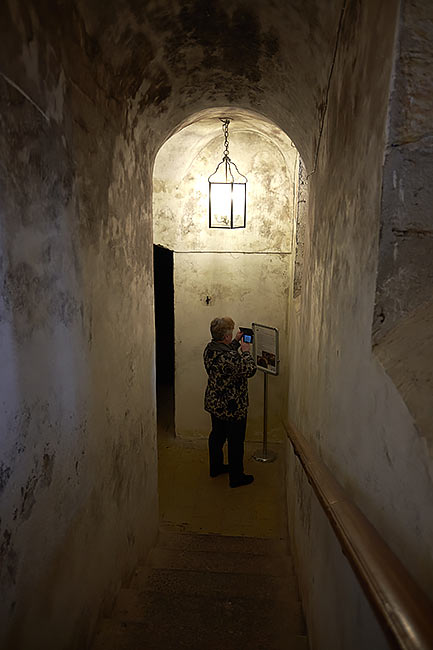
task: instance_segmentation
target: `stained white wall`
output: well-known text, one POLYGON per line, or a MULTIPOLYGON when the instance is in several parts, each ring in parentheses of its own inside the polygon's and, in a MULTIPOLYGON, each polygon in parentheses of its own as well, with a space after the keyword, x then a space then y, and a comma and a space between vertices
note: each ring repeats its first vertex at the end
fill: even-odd
MULTIPOLYGON (((205 253, 200 255, 180 254, 175 255, 176 370, 175 398, 176 402, 176 430, 178 435, 188 437, 202 437, 209 433, 210 416, 203 410, 203 397, 207 379, 202 360, 203 349, 210 339, 209 324, 213 317, 232 314, 237 326, 250 326, 252 321, 269 324, 278 328, 282 339, 287 338, 287 292, 290 285, 290 275, 286 256, 278 255, 205 253), (205 301, 206 295, 212 296, 212 302, 208 307, 205 301)), ((283 356, 278 377, 268 377, 268 426, 270 438, 281 437, 281 420, 287 400, 287 384, 288 360, 283 356)), ((249 392, 250 404, 248 422, 248 436, 252 439, 259 439, 263 430, 263 373, 259 371, 249 382, 249 392)))
POLYGON ((97 620, 156 540, 158 516, 154 369, 151 210, 150 192, 143 179, 151 175, 140 158, 143 147, 127 124, 123 100, 107 100, 106 80, 98 80, 86 51, 86 30, 72 5, 50 6, 50 19, 39 3, 14 2, 1 4, 0 149, 0 397, 0 648, 59 650, 88 648, 97 620), (79 23, 82 47, 73 39, 79 23))

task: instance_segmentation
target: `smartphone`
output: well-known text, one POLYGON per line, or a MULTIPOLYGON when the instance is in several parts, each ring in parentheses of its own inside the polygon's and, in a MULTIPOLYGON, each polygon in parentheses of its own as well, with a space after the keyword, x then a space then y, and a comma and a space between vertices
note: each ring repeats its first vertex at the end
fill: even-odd
POLYGON ((245 327, 241 327, 239 328, 242 333, 242 338, 244 342, 252 344, 253 343, 254 335, 253 330, 250 328, 245 327))

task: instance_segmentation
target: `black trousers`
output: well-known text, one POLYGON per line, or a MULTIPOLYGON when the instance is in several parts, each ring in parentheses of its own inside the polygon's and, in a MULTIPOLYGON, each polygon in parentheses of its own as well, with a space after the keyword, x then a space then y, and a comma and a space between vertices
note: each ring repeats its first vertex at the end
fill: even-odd
POLYGON ((239 420, 227 420, 221 419, 211 414, 212 426, 212 430, 209 436, 209 451, 210 473, 217 473, 221 468, 224 462, 223 447, 227 439, 228 447, 228 453, 229 473, 230 481, 238 479, 244 472, 243 462, 246 425, 247 418, 245 417, 239 420))

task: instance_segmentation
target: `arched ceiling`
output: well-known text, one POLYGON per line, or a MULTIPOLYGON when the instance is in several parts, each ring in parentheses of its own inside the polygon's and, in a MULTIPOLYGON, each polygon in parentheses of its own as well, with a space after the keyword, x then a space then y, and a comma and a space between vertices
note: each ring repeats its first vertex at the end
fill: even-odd
POLYGON ((192 115, 206 109, 225 106, 255 111, 283 129, 295 143, 307 166, 311 167, 326 99, 326 91, 343 0, 336 1, 322 0, 237 0, 226 4, 218 0, 122 0, 101 2, 97 0, 76 0, 76 8, 82 21, 82 36, 104 69, 113 96, 128 100, 130 111, 150 129, 155 152, 165 139, 192 115))
POLYGON ((261 116, 246 110, 224 107, 217 109, 209 109, 189 117, 186 123, 182 123, 171 137, 167 139, 158 152, 158 177, 165 180, 174 180, 182 177, 187 169, 198 153, 212 141, 217 139, 220 146, 222 157, 223 147, 222 117, 230 119, 229 132, 229 144, 232 137, 241 132, 253 132, 268 140, 278 148, 290 169, 293 164, 293 159, 296 149, 287 135, 278 127, 261 116))
POLYGON ((298 152, 288 136, 276 126, 256 114, 247 111, 222 108, 219 112, 212 110, 196 114, 161 146, 155 160, 153 179, 153 226, 154 242, 176 251, 226 251, 228 244, 232 252, 266 252, 291 253, 294 212, 294 185, 297 174, 298 152), (228 117, 231 121, 229 129, 229 153, 231 158, 239 167, 240 172, 247 176, 247 229, 230 231, 230 237, 222 230, 208 230, 208 176, 213 173, 223 154, 224 138, 221 121, 214 113, 222 117, 228 117))

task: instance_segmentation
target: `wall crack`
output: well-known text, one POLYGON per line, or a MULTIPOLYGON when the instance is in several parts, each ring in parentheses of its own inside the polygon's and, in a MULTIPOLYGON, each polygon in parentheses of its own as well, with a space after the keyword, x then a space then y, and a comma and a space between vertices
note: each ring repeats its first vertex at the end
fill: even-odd
POLYGON ((308 181, 309 177, 315 173, 317 168, 317 164, 320 147, 329 100, 329 95, 332 77, 335 66, 338 50, 342 28, 344 14, 345 12, 347 0, 344 0, 340 15, 335 44, 332 62, 331 64, 326 92, 326 96, 324 104, 317 146, 314 159, 314 169, 307 175, 306 180, 308 181))
POLYGON ((2 72, 0 70, 0 75, 4 80, 7 83, 16 90, 41 114, 48 123, 50 123, 50 119, 48 116, 32 98, 21 88, 13 81, 2 72))

